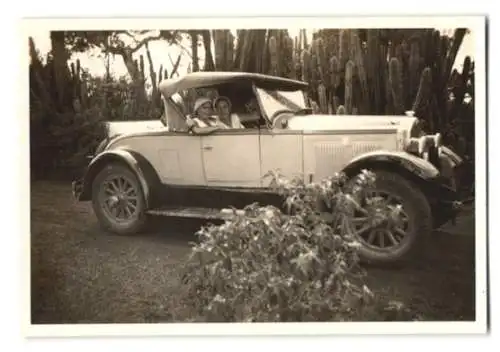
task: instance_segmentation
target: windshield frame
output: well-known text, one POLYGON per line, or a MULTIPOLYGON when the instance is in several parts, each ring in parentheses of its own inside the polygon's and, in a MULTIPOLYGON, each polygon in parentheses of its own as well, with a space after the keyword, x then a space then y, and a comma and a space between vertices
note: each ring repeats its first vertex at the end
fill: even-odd
POLYGON ((304 89, 289 90, 285 89, 276 89, 270 90, 253 84, 253 90, 260 108, 262 115, 267 122, 272 126, 274 122, 271 119, 272 114, 282 109, 272 109, 266 108, 266 105, 262 98, 262 91, 266 93, 271 96, 270 92, 277 93, 277 94, 284 93, 294 93, 301 96, 303 104, 299 105, 282 95, 279 96, 284 100, 292 104, 288 105, 282 104, 284 108, 290 108, 291 111, 296 111, 298 110, 310 108, 306 93, 304 89), (293 109, 290 105, 294 105, 293 109))

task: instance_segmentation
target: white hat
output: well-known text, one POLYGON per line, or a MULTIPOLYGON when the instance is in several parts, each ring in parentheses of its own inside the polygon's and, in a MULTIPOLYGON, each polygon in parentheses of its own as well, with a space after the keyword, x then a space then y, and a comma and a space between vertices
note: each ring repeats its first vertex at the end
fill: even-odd
POLYGON ((200 97, 195 101, 194 108, 194 112, 198 112, 197 111, 200 107, 206 103, 210 103, 210 105, 212 105, 211 102, 212 103, 210 99, 205 97, 200 97))

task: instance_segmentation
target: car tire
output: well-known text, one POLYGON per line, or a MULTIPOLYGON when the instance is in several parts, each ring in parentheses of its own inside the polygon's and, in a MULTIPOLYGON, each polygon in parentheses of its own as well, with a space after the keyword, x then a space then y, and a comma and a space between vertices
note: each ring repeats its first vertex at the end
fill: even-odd
MULTIPOLYGON (((399 224, 393 226, 385 224, 381 225, 382 230, 379 229, 369 230, 361 235, 356 235, 356 237, 361 244, 359 251, 361 261, 365 263, 378 265, 395 264, 411 261, 418 254, 432 232, 432 227, 433 223, 431 207, 426 197, 416 184, 399 174, 380 170, 374 170, 375 176, 375 185, 371 191, 381 194, 389 195, 393 199, 402 206, 403 211, 406 216, 407 221, 397 222, 399 224), (388 241, 392 243, 396 239, 400 241, 391 247, 382 248, 384 243, 388 241), (376 233, 378 243, 378 247, 371 242, 374 233, 376 233), (401 234, 403 227, 398 225, 405 223, 407 226, 401 234), (387 232, 387 228, 393 228, 388 231, 392 234, 392 239, 387 232), (384 237, 384 240, 379 240, 380 237, 384 237)), ((351 225, 351 229, 362 227, 364 225, 356 224, 352 221, 351 225)), ((374 207, 370 208, 362 207, 373 215, 374 207)))
POLYGON ((144 229, 146 222, 145 201, 142 188, 136 175, 125 165, 118 163, 114 163, 105 166, 97 175, 94 180, 92 186, 92 203, 94 212, 104 230, 120 235, 128 235, 140 233, 144 229))

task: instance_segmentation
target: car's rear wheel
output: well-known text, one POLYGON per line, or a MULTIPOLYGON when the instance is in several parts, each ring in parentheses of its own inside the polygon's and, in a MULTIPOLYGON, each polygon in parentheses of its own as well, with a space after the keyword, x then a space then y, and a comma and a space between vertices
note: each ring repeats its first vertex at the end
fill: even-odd
POLYGON ((362 261, 377 264, 387 264, 405 261, 410 259, 419 251, 419 247, 424 243, 426 238, 432 231, 432 217, 431 208, 423 192, 411 181, 396 173, 376 170, 375 175, 375 184, 364 192, 358 199, 359 209, 352 211, 349 223, 350 228, 361 245, 359 253, 362 261))
POLYGON ((116 234, 125 235, 139 233, 144 227, 146 222, 145 205, 145 201, 140 183, 136 175, 126 166, 118 163, 114 163, 105 166, 98 174, 94 180, 92 190, 92 202, 94 211, 102 227, 106 230, 116 234))

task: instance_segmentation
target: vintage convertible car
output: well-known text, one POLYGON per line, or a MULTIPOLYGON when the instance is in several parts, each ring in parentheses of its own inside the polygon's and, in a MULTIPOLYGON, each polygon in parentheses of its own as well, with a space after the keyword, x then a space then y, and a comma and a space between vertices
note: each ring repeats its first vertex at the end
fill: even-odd
POLYGON ((155 121, 115 124, 111 137, 102 142, 91 159, 82 178, 72 183, 73 196, 80 201, 92 201, 94 211, 99 221, 107 230, 120 234, 139 233, 147 222, 148 215, 181 216, 222 219, 226 214, 220 210, 229 207, 240 208, 257 201, 264 205, 283 201, 270 188, 263 176, 271 170, 278 170, 287 177, 301 176, 305 182, 318 181, 340 171, 351 177, 366 168, 376 174, 376 192, 384 202, 370 203, 356 221, 357 234, 362 244, 361 255, 368 260, 387 264, 406 258, 432 230, 453 218, 460 208, 455 189, 456 181, 453 170, 463 161, 442 143, 440 135, 427 135, 420 129, 417 118, 410 112, 402 116, 381 116, 321 115, 313 113, 305 93, 305 82, 258 74, 237 72, 196 72, 174 79, 165 80, 159 85, 165 110, 160 123, 155 121), (207 134, 195 134, 186 127, 186 115, 191 108, 185 104, 183 93, 191 89, 209 88, 231 99, 234 113, 240 117, 245 129, 223 129, 207 134), (367 215, 388 211, 390 204, 399 204, 404 216, 398 221, 372 222, 367 215), (245 110, 246 102, 256 98, 260 112, 256 114, 245 110))

